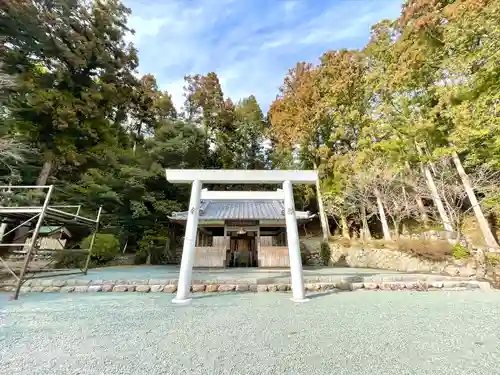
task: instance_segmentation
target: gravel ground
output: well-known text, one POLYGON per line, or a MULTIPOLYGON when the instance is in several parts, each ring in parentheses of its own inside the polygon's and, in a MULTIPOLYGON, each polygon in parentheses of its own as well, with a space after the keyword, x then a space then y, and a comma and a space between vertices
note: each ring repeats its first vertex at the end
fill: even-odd
MULTIPOLYGON (((165 265, 163 266, 120 266, 90 269, 87 275, 82 275, 58 276, 57 279, 105 280, 114 280, 173 279, 177 279, 179 275, 179 266, 174 266, 165 265)), ((208 280, 212 279, 227 280, 238 280, 273 277, 290 277, 290 269, 274 269, 250 268, 202 269, 193 269, 193 280, 208 280)), ((304 277, 345 276, 362 276, 408 274, 395 271, 387 270, 380 270, 361 268, 327 267, 329 268, 310 268, 304 267, 304 277)))
POLYGON ((405 374, 476 375, 500 373, 500 291, 476 291, 472 292, 358 292, 317 295, 307 303, 295 304, 285 295, 279 293, 200 295, 188 306, 171 305, 171 294, 28 294, 18 301, 7 301, 7 295, 0 295, 0 374, 18 375, 85 374, 108 375, 183 374, 253 374, 257 375, 274 374, 334 374, 401 375, 405 374))

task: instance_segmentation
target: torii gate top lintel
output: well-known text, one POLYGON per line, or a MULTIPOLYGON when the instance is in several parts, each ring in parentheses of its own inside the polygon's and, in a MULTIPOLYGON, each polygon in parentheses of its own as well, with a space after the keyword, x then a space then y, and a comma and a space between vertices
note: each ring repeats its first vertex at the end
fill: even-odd
POLYGON ((190 183, 197 180, 203 183, 230 184, 279 184, 289 180, 291 183, 308 184, 315 184, 318 178, 317 171, 311 170, 227 170, 205 169, 166 169, 166 180, 172 183, 190 183))

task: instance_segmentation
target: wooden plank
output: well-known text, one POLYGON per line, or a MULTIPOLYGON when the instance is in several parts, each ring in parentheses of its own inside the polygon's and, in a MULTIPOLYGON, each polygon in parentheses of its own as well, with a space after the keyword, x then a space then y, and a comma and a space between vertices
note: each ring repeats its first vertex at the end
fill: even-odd
POLYGON ((261 246, 258 254, 259 266, 264 267, 289 267, 290 263, 289 264, 288 247, 270 246, 261 246))
POLYGON ((196 253, 195 258, 194 267, 224 267, 226 259, 226 251, 224 247, 206 246, 200 246, 196 248, 196 253))

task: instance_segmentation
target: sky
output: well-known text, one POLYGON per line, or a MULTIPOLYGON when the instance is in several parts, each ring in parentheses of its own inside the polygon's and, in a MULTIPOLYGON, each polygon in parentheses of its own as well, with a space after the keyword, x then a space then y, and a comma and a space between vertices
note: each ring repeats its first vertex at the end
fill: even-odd
POLYGON ((190 74, 205 74, 212 71, 217 73, 225 96, 235 101, 254 94, 265 113, 276 96, 286 74, 299 61, 317 63, 320 56, 328 50, 344 48, 362 48, 369 39, 370 26, 383 19, 397 17, 400 11, 402 0, 123 0, 132 11, 128 25, 135 30, 135 35, 129 37, 139 51, 139 74, 154 74, 160 87, 170 93, 177 108, 181 108, 184 101, 183 92, 184 76, 190 74))

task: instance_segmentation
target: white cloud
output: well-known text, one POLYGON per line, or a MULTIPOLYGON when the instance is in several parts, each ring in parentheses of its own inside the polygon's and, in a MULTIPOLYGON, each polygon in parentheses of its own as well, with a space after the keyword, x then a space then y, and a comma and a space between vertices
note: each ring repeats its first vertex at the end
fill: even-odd
POLYGON ((154 74, 162 88, 170 92, 177 107, 181 107, 183 100, 183 75, 214 71, 218 74, 224 93, 235 101, 254 93, 265 111, 273 99, 289 68, 293 67, 298 60, 316 62, 321 54, 329 49, 362 47, 368 38, 370 26, 382 19, 395 17, 400 11, 400 0, 384 0, 382 7, 379 0, 320 1, 220 0, 167 1, 155 0, 125 0, 133 13, 129 25, 137 31, 131 39, 138 47, 140 60, 140 72, 154 74))
POLYGON ((184 106, 184 99, 183 94, 184 80, 182 79, 178 79, 178 80, 165 84, 163 88, 161 89, 167 90, 170 95, 172 96, 172 100, 175 107, 179 110, 184 106))
POLYGON ((128 22, 128 26, 135 31, 134 35, 129 35, 128 39, 135 44, 139 45, 144 38, 151 37, 158 35, 160 31, 162 26, 170 22, 170 19, 166 17, 155 18, 149 19, 144 19, 140 17, 135 16, 131 16, 128 22))

